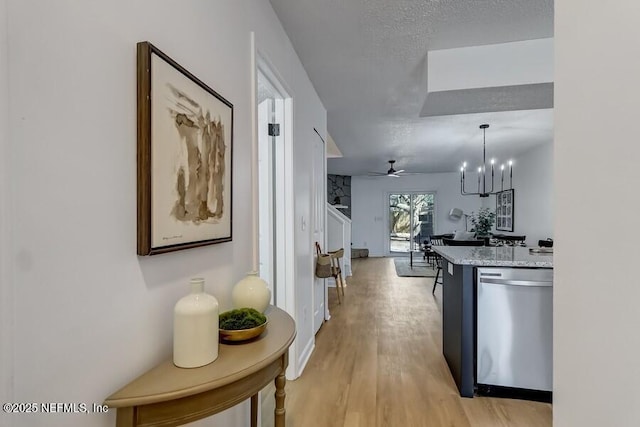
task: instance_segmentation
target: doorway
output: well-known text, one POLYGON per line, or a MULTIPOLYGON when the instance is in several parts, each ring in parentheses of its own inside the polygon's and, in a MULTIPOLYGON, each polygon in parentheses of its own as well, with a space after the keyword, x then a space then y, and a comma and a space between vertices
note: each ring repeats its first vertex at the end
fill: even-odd
POLYGON ((421 192, 405 192, 403 193, 392 193, 388 195, 389 217, 388 250, 390 254, 406 253, 413 251, 420 250, 421 245, 434 231, 435 193, 421 192))
POLYGON ((278 183, 277 174, 278 166, 277 161, 280 157, 282 146, 279 142, 279 135, 270 133, 270 125, 281 123, 278 118, 283 100, 280 94, 275 91, 263 74, 258 72, 259 97, 258 102, 258 176, 259 220, 259 276, 268 283, 272 292, 272 303, 277 304, 278 297, 277 280, 278 263, 277 244, 277 218, 278 204, 276 200, 278 183))
POLYGON ((262 62, 258 62, 257 72, 258 176, 258 254, 259 275, 270 285, 272 293, 272 304, 290 312, 291 306, 286 296, 292 292, 287 292, 288 275, 291 264, 288 251, 292 247, 288 243, 293 231, 288 229, 287 220, 291 215, 290 190, 287 177, 292 173, 291 165, 287 160, 290 155, 289 138, 291 99, 268 67, 262 62))
MULTIPOLYGON (((258 51, 255 44, 255 37, 252 32, 253 59, 255 67, 255 137, 254 156, 257 173, 254 179, 254 202, 257 207, 254 223, 257 227, 257 241, 254 245, 255 254, 260 277, 267 282, 272 292, 272 304, 284 310, 293 316, 295 312, 294 285, 294 253, 293 164, 293 101, 286 87, 273 67, 258 51)), ((298 376, 297 351, 297 343, 295 340, 289 349, 290 361, 286 373, 287 379, 294 379, 298 376)), ((274 391, 273 384, 269 384, 261 393, 259 409, 260 419, 264 408, 270 408, 274 391)), ((265 413, 271 413, 264 419, 273 421, 273 409, 267 409, 265 413)))

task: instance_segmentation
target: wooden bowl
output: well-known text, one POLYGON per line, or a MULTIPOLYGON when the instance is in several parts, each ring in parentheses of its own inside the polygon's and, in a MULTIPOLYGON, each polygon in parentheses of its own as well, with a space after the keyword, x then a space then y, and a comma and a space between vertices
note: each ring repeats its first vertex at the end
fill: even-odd
POLYGON ((249 340, 259 336, 259 335, 263 333, 267 326, 268 321, 264 321, 266 322, 254 328, 247 329, 233 330, 229 330, 219 329, 220 338, 225 341, 232 341, 236 342, 249 340))

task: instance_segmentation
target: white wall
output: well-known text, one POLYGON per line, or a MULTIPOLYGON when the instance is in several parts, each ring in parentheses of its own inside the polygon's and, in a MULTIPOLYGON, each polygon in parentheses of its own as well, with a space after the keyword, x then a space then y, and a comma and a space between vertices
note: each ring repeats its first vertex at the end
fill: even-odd
MULTIPOLYGON (((205 277, 208 291, 218 297, 222 309, 230 308, 230 289, 251 267, 251 169, 251 95, 250 30, 256 30, 256 39, 292 90, 295 110, 296 222, 310 216, 310 142, 314 128, 326 129, 325 112, 269 3, 260 0, 237 2, 219 0, 161 1, 156 0, 93 2, 30 0, 8 0, 9 127, 0 126, 3 162, 11 160, 10 170, 3 170, 2 201, 2 384, 12 375, 4 369, 14 353, 14 385, 10 389, 15 401, 40 402, 102 402, 105 397, 171 354, 173 304, 187 292, 187 279, 196 275, 205 277), (147 39, 234 103, 233 192, 233 242, 150 257, 136 257, 136 120, 135 43, 147 39), (12 342, 5 342, 5 309, 13 304, 4 297, 15 293, 15 325, 12 342), (4 238, 7 218, 11 220, 12 239, 9 244, 4 238)), ((300 311, 311 304, 312 262, 309 228, 296 228, 298 335, 304 349, 312 342, 311 319, 304 319, 300 311)), ((32 415, 22 418, 0 414, 0 425, 59 426, 114 426, 115 410, 105 415, 32 415)), ((237 426, 249 424, 247 402, 199 424, 237 426)), ((4 0, 0 10, 0 125, 7 107, 5 67, 4 0)))
POLYGON ((451 232, 455 230, 464 230, 464 224, 463 220, 455 222, 449 219, 448 213, 453 208, 461 208, 466 214, 476 210, 481 206, 479 196, 461 196, 460 191, 460 180, 459 173, 439 173, 433 174, 406 176, 396 179, 385 177, 375 178, 356 176, 352 176, 352 242, 354 248, 368 248, 370 256, 385 256, 388 252, 388 194, 394 192, 415 191, 436 193, 435 234, 451 232))
POLYGON ((547 38, 488 45, 428 51, 428 92, 499 86, 553 82, 553 38, 547 38))
MULTIPOLYGON (((515 203, 514 232, 496 231, 494 226, 494 233, 506 234, 525 235, 527 244, 534 247, 540 239, 553 238, 553 213, 553 144, 550 143, 533 148, 514 159, 513 183, 515 203)), ((494 212, 496 208, 496 196, 491 196, 483 201, 483 206, 489 207, 494 212)), ((508 178, 505 178, 505 183, 508 183, 508 178)))
POLYGON ((557 0, 555 4, 555 167, 555 204, 554 333, 554 401, 553 420, 555 426, 636 426, 640 421, 640 366, 638 362, 640 311, 640 281, 637 264, 640 257, 640 228, 636 227, 640 210, 640 193, 633 190, 640 180, 638 132, 640 58, 638 54, 640 10, 635 0, 598 1, 592 0, 557 0), (603 233, 611 237, 604 242, 596 237, 603 233))
POLYGON ((9 261, 11 244, 10 228, 11 212, 10 183, 12 182, 10 169, 11 165, 9 146, 8 113, 9 104, 8 95, 8 80, 7 19, 6 0, 0 0, 0 207, 0 268, 0 349, 0 390, 0 402, 13 402, 13 353, 12 349, 13 333, 13 315, 14 311, 13 288, 10 284, 13 280, 13 268, 9 261))
POLYGON ((514 172, 514 195, 515 199, 514 226, 514 234, 527 236, 526 244, 536 246, 539 239, 553 238, 553 219, 554 215, 553 202, 553 144, 549 143, 535 148, 516 158, 514 163, 517 167, 517 172, 514 172))

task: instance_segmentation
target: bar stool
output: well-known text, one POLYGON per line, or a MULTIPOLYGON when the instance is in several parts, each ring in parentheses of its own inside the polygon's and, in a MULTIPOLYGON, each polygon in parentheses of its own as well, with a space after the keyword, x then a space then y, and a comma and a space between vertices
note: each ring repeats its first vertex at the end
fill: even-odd
POLYGON ((340 264, 340 260, 344 255, 344 250, 345 249, 341 248, 335 251, 329 251, 328 253, 331 258, 331 271, 335 281, 336 285, 336 289, 339 303, 341 304, 341 300, 340 296, 341 292, 344 297, 344 280, 342 276, 342 272, 340 264))

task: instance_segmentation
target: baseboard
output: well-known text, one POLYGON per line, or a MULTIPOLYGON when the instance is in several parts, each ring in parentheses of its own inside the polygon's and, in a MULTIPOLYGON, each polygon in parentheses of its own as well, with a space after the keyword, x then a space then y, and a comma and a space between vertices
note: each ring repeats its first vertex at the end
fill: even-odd
POLYGON ((541 402, 552 403, 552 391, 542 391, 508 387, 492 385, 477 384, 477 388, 476 392, 478 395, 494 397, 509 398, 537 401, 541 402))
POLYGON ((315 340, 313 337, 307 344, 300 357, 298 360, 298 368, 297 377, 301 376, 313 352, 315 348, 315 340))
POLYGON ((345 277, 351 277, 353 275, 352 272, 351 264, 345 264, 345 269, 344 273, 345 277))

